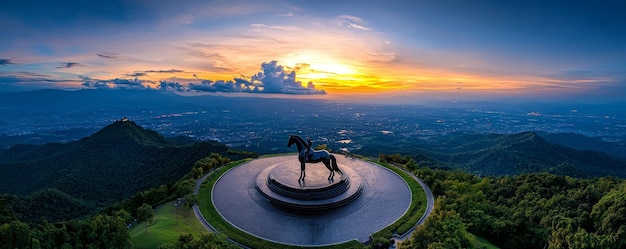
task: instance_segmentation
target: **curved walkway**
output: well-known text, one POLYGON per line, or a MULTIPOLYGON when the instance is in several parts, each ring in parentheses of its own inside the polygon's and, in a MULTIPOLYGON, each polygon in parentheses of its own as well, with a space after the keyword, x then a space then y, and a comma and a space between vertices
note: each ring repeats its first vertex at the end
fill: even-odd
POLYGON ((394 235, 394 237, 397 242, 406 240, 411 236, 416 227, 422 224, 425 220, 431 213, 434 207, 434 197, 430 189, 423 181, 423 180, 412 173, 403 168, 394 165, 394 166, 408 173, 417 181, 424 190, 426 195, 427 203, 426 211, 417 223, 408 231, 401 235, 394 235))
MULTIPOLYGON (((218 233, 218 232, 215 228, 211 226, 201 213, 197 204, 193 204, 193 210, 194 214, 203 226, 209 231, 216 233, 218 233)), ((211 171, 203 176, 197 180, 196 179, 196 184, 194 189, 193 192, 194 195, 197 195, 202 183, 214 172, 212 169, 211 171)))

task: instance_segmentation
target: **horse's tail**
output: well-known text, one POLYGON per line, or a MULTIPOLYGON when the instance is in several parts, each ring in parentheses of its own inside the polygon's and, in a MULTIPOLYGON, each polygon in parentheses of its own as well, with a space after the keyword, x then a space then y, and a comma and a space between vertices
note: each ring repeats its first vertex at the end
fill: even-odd
POLYGON ((331 154, 330 157, 332 165, 332 170, 333 170, 341 174, 342 176, 343 174, 343 172, 338 168, 337 161, 334 155, 331 154))

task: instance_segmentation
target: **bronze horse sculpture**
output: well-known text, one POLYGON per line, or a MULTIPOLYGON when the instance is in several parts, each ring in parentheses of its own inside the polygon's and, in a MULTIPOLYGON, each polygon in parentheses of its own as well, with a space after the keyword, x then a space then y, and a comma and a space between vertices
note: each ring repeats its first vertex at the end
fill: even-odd
POLYGON ((313 150, 307 151, 310 149, 306 142, 300 137, 296 135, 290 135, 289 140, 287 146, 290 148, 292 144, 296 144, 298 152, 298 160, 300 161, 301 169, 301 173, 300 177, 297 181, 303 181, 306 175, 305 170, 305 163, 317 163, 322 162, 330 172, 328 179, 329 181, 333 179, 335 171, 342 175, 344 174, 338 167, 336 157, 325 150, 313 150))

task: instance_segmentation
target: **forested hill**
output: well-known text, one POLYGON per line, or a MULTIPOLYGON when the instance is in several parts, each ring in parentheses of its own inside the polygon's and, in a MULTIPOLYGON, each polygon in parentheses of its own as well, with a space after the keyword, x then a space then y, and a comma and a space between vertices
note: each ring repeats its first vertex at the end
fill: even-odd
POLYGON ((617 142, 604 142, 601 138, 595 137, 588 137, 584 135, 580 134, 570 133, 551 133, 539 132, 538 134, 549 142, 576 149, 581 150, 591 150, 603 152, 609 155, 616 157, 626 158, 626 137, 623 138, 624 140, 617 142))
POLYGON ((458 168, 475 174, 488 175, 514 175, 535 172, 546 172, 577 177, 590 177, 613 176, 626 178, 626 159, 608 155, 602 152, 587 150, 579 150, 552 143, 533 132, 525 132, 516 134, 452 134, 424 139, 412 138, 400 138, 389 136, 381 136, 376 139, 377 143, 365 145, 354 153, 375 156, 382 154, 398 153, 416 158, 427 156, 436 160, 451 168, 458 168))
MULTIPOLYGON (((130 197, 139 191, 176 181, 191 170, 194 162, 213 153, 218 153, 238 160, 242 155, 230 154, 229 148, 218 142, 203 142, 181 145, 180 138, 175 143, 153 131, 145 129, 131 121, 124 120, 112 123, 88 137, 66 144, 55 143, 42 145, 16 145, 0 153, 0 194, 9 194, 23 197, 28 196, 27 201, 37 199, 37 205, 49 204, 55 206, 59 203, 66 203, 67 211, 73 213, 67 215, 79 215, 130 197)), ((72 217, 57 217, 63 219, 72 217)))

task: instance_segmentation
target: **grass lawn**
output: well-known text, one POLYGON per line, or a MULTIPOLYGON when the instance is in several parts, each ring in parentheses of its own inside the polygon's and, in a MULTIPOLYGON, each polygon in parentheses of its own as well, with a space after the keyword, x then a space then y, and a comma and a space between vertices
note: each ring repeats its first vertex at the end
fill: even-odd
POLYGON ((155 210, 153 222, 147 226, 147 233, 143 223, 139 223, 130 230, 132 247, 140 249, 143 248, 155 248, 164 243, 175 244, 177 241, 180 235, 188 233, 193 234, 194 238, 199 238, 202 233, 209 233, 199 222, 194 215, 192 210, 187 210, 183 207, 178 208, 178 223, 177 220, 176 209, 174 205, 174 201, 158 206, 155 210))
POLYGON ((471 242, 475 248, 479 248, 496 249, 500 249, 487 240, 481 237, 475 236, 474 234, 468 233, 471 242))
POLYGON ((394 233, 399 234, 403 234, 410 230, 419 220, 422 217, 426 210, 427 202, 426 195, 420 184, 407 172, 399 168, 383 162, 377 162, 372 160, 364 159, 387 168, 399 175, 407 184, 411 190, 412 197, 412 201, 410 206, 406 213, 397 221, 383 229, 373 234, 374 239, 383 240, 388 240, 394 233))

